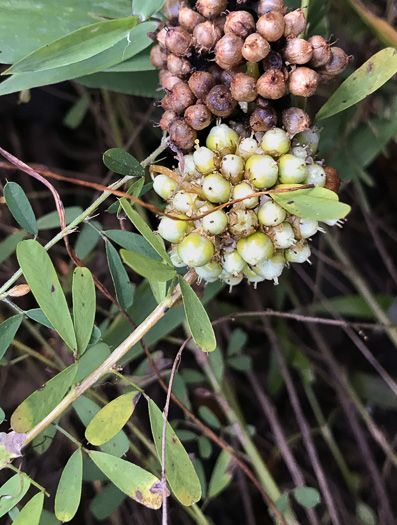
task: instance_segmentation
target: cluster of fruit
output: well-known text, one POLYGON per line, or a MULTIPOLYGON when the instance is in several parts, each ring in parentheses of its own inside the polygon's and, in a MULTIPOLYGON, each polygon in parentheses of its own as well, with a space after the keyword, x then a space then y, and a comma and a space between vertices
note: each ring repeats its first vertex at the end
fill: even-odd
MULTIPOLYGON (((320 82, 327 81, 344 70, 349 59, 341 48, 331 46, 323 37, 316 35, 307 40, 300 38, 306 27, 306 21, 303 11, 299 9, 287 13, 287 9, 282 0, 260 0, 255 4, 248 2, 242 4, 243 10, 227 11, 227 0, 197 0, 194 10, 177 1, 167 11, 168 24, 160 27, 155 36, 158 44, 151 49, 151 63, 160 70, 160 84, 167 92, 162 101, 165 112, 160 123, 162 129, 169 132, 171 141, 178 148, 187 151, 193 148, 198 131, 208 127, 214 117, 224 117, 237 116, 238 121, 244 123, 249 131, 266 131, 281 123, 277 110, 284 105, 275 102, 290 94, 303 97, 313 96, 320 82)), ((286 99, 284 107, 291 105, 286 99)))
MULTIPOLYGON (((303 219, 289 213, 265 192, 271 189, 310 184, 335 190, 335 170, 325 168, 315 160, 319 136, 313 131, 308 129, 296 135, 292 141, 284 130, 276 127, 266 132, 259 143, 253 136, 242 138, 224 123, 211 128, 206 140, 206 146, 197 145, 194 153, 183 156, 177 170, 158 174, 154 178, 153 189, 168 203, 165 212, 172 217, 162 216, 157 230, 162 238, 171 243, 171 258, 175 266, 186 266, 194 268, 201 279, 210 282, 219 279, 231 286, 239 284, 244 277, 254 284, 267 279, 276 282, 287 262, 303 263, 309 259, 310 249, 307 240, 319 230, 319 222, 309 219, 303 219), (223 204, 223 209, 211 210, 223 204)), ((162 171, 159 167, 152 167, 152 173, 162 171)))

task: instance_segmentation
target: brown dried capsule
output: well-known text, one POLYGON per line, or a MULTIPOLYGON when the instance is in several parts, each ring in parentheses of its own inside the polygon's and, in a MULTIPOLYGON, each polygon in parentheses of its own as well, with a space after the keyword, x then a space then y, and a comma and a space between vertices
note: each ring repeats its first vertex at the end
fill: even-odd
POLYGON ((206 21, 197 25, 193 31, 194 44, 196 48, 200 53, 204 52, 206 53, 213 49, 213 48, 220 39, 222 37, 222 33, 220 29, 216 27, 214 23, 210 21, 206 21))
POLYGON ((216 27, 221 31, 221 35, 222 37, 225 32, 224 29, 226 21, 226 15, 222 14, 224 15, 218 16, 216 17, 212 20, 215 26, 216 27))
POLYGON ((190 127, 183 118, 170 123, 169 132, 171 142, 178 148, 182 150, 189 150, 193 148, 195 144, 195 140, 197 139, 197 132, 190 127))
POLYGON ((171 123, 175 121, 179 118, 177 114, 170 110, 166 110, 168 111, 165 111, 160 121, 160 126, 163 131, 169 131, 169 127, 171 123))
POLYGON ((230 89, 230 86, 233 79, 239 72, 240 74, 242 69, 238 68, 237 69, 227 70, 223 70, 221 76, 221 83, 225 85, 230 89))
POLYGON ((222 117, 226 117, 230 115, 234 110, 237 105, 237 101, 233 98, 229 90, 226 86, 222 85, 216 85, 209 93, 206 98, 205 102, 208 108, 214 115, 222 117))
POLYGON ((284 62, 282 57, 280 54, 273 51, 270 51, 270 52, 267 56, 263 61, 263 67, 265 72, 269 69, 279 69, 281 70, 284 66, 284 62))
POLYGON ((265 98, 272 99, 278 99, 282 97, 286 94, 286 86, 284 74, 281 70, 273 69, 269 69, 259 78, 257 82, 256 87, 258 94, 265 98))
POLYGON ((198 99, 205 100, 205 99, 209 92, 215 85, 215 80, 211 73, 204 71, 195 71, 190 77, 188 81, 189 88, 198 99))
POLYGON ((167 65, 168 69, 171 74, 179 77, 183 77, 189 74, 191 70, 191 64, 187 59, 173 54, 169 54, 167 58, 167 65))
POLYGON ((170 91, 176 83, 180 81, 180 78, 177 77, 172 75, 168 70, 164 69, 160 71, 159 76, 160 85, 161 85, 164 90, 170 91))
POLYGON ((290 38, 295 38, 299 36, 306 28, 306 18, 301 8, 299 8, 285 15, 284 18, 285 25, 284 30, 284 36, 289 39, 290 38))
POLYGON ((326 182, 324 187, 336 193, 338 193, 340 187, 341 181, 337 171, 334 168, 330 167, 324 167, 324 168, 326 175, 326 182))
POLYGON ((289 81, 288 86, 290 91, 293 95, 305 97, 309 97, 315 94, 319 81, 319 77, 317 73, 313 70, 307 67, 299 67, 289 73, 289 81))
POLYGON ((255 87, 256 83, 255 79, 243 73, 237 73, 233 78, 231 82, 230 89, 233 98, 239 102, 251 102, 255 100, 257 95, 255 87))
POLYGON ((275 42, 283 36, 284 30, 284 18, 281 12, 277 11, 271 11, 261 16, 258 20, 256 26, 257 31, 263 38, 269 42, 275 42))
POLYGON ((187 107, 188 107, 195 103, 196 100, 187 83, 182 81, 180 81, 174 85, 171 91, 165 95, 162 101, 162 106, 167 110, 171 110, 178 114, 183 114, 187 107))
POLYGON ((209 126, 211 122, 212 118, 212 114, 210 110, 203 104, 196 104, 187 108, 184 114, 185 120, 193 129, 197 130, 201 130, 209 126))
POLYGON ((166 49, 165 39, 168 31, 168 28, 166 27, 162 27, 156 35, 158 44, 162 47, 160 48, 166 49))
POLYGON ((257 8, 257 12, 258 16, 261 16, 269 12, 274 11, 278 11, 282 13, 283 15, 287 12, 287 8, 284 3, 283 0, 260 0, 257 8))
POLYGON ((151 63, 155 68, 163 68, 166 66, 167 62, 167 53, 159 46, 161 45, 156 45, 151 49, 150 53, 150 57, 151 63))
POLYGON ((190 33, 192 33, 195 27, 200 23, 204 22, 204 17, 192 9, 186 6, 181 8, 179 12, 178 19, 180 26, 186 30, 190 33))
POLYGON ((267 131, 276 127, 277 123, 277 113, 273 108, 269 107, 257 107, 253 112, 250 117, 250 125, 253 131, 267 131))
POLYGON ((226 18, 224 29, 224 33, 232 33, 244 39, 249 35, 255 31, 255 23, 254 19, 252 15, 246 11, 232 11, 226 18))
POLYGON ((223 71, 224 70, 217 65, 218 64, 213 63, 207 67, 207 72, 209 72, 214 78, 216 84, 218 84, 222 82, 221 76, 223 71))
POLYGON ((309 64, 312 67, 317 68, 323 66, 329 62, 332 55, 331 51, 331 47, 325 39, 319 35, 316 35, 311 37, 308 41, 312 46, 313 50, 313 55, 311 60, 309 64))
POLYGON ((199 13, 201 13, 204 17, 209 18, 219 15, 226 9, 227 4, 227 0, 197 0, 196 7, 199 13))
POLYGON ((297 38, 293 38, 288 41, 282 52, 284 59, 291 64, 297 64, 302 65, 308 63, 311 59, 313 54, 313 50, 311 44, 307 41, 303 39, 297 38))
POLYGON ((189 51, 190 47, 192 43, 192 35, 185 30, 181 27, 172 27, 168 29, 165 39, 165 44, 168 51, 176 55, 181 56, 185 56, 189 51))
POLYGON ((236 35, 229 33, 224 36, 220 39, 216 45, 215 50, 215 61, 221 68, 226 69, 230 69, 238 65, 242 62, 243 58, 241 53, 243 45, 243 40, 236 35))
POLYGON ((306 112, 299 108, 295 107, 290 108, 282 112, 282 123, 288 134, 292 136, 305 130, 309 128, 310 124, 310 117, 306 112))
POLYGON ((323 66, 320 71, 326 73, 330 75, 337 75, 341 73, 348 65, 349 59, 345 52, 341 48, 337 47, 333 47, 331 50, 331 58, 329 62, 323 66))
POLYGON ((242 54, 245 59, 250 62, 256 63, 264 59, 268 55, 270 50, 270 46, 268 42, 258 33, 253 33, 246 38, 242 49, 242 54))

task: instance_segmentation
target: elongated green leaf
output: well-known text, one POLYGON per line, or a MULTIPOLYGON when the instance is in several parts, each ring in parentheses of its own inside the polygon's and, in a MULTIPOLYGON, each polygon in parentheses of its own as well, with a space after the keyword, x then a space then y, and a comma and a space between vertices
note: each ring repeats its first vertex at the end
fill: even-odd
MULTIPOLYGON (((54 211, 40 217, 37 221, 37 225, 39 230, 58 228, 60 228, 60 221, 59 216, 57 211, 54 211)), ((65 217, 66 225, 70 224, 74 220, 82 213, 83 209, 78 206, 65 207, 65 217)))
POLYGON ((0 410, 0 424, 4 422, 5 418, 5 413, 3 409, 1 407, 0 410))
POLYGON ((169 256, 166 251, 163 243, 160 237, 155 235, 147 224, 140 216, 131 206, 126 198, 121 198, 120 202, 124 210, 128 217, 137 229, 145 238, 154 249, 161 257, 165 261, 171 266, 173 266, 169 256))
MULTIPOLYGON (((106 89, 125 94, 143 97, 156 98, 160 98, 163 96, 159 90, 158 71, 141 71, 139 72, 131 72, 107 73, 107 72, 92 74, 85 76, 79 77, 77 81, 85 87, 94 88, 106 89)), ((0 94, 2 85, 0 85, 0 94)))
MULTIPOLYGON (((73 407, 76 411, 83 424, 87 427, 93 418, 100 410, 97 404, 84 396, 80 396, 73 404, 73 407)), ((129 440, 123 431, 119 431, 111 440, 100 446, 103 451, 115 456, 119 457, 125 454, 129 448, 129 440)))
POLYGON ((186 281, 181 277, 179 277, 179 283, 181 289, 186 318, 194 340, 197 345, 205 352, 212 352, 216 347, 216 341, 213 329, 207 313, 204 307, 194 291, 186 281))
MULTIPOLYGON (((0 84, 0 96, 44 85, 48 85, 80 77, 82 83, 98 83, 97 76, 92 74, 108 68, 132 57, 153 43, 146 33, 155 30, 156 24, 152 22, 146 22, 138 25, 131 33, 129 41, 122 40, 110 48, 92 57, 77 63, 62 67, 27 74, 23 73, 16 73, 0 84)), ((140 73, 126 73, 127 77, 122 79, 125 85, 122 89, 128 89, 140 92, 142 96, 152 96, 158 84, 158 74, 153 71, 140 73), (136 80, 131 79, 131 74, 136 80), (149 77, 144 73, 150 73, 149 77)), ((108 74, 110 84, 115 81, 119 84, 119 80, 114 78, 114 74, 108 74)), ((110 85, 108 89, 113 89, 110 85)), ((160 96, 158 92, 155 96, 160 96)), ((107 88, 104 84, 102 87, 107 88)))
POLYGON ((82 457, 82 453, 80 449, 77 449, 69 459, 62 473, 58 486, 55 498, 55 514, 58 519, 63 522, 68 522, 72 520, 76 513, 80 504, 82 484, 82 472, 83 468, 82 457))
POLYGON ((106 50, 123 39, 127 39, 129 33, 139 22, 139 18, 134 16, 113 20, 109 20, 98 22, 76 30, 65 36, 63 36, 44 46, 34 51, 17 62, 3 74, 30 72, 34 72, 61 67, 85 60, 106 50))
POLYGON ((44 500, 44 493, 38 493, 27 503, 19 513, 13 522, 13 525, 39 525, 40 519, 42 513, 44 500))
POLYGON ((208 491, 208 497, 213 498, 225 489, 229 485, 231 481, 233 476, 234 466, 234 462, 232 457, 226 451, 222 450, 217 460, 212 473, 209 484, 208 491))
POLYGON ((63 124, 67 127, 71 129, 77 129, 83 121, 89 109, 90 99, 88 95, 84 95, 75 103, 74 103, 65 116, 63 120, 63 124))
POLYGON ((159 480, 155 476, 134 464, 104 453, 94 451, 90 451, 89 456, 104 474, 123 492, 138 502, 149 508, 156 509, 160 508, 162 503, 161 485, 159 480))
MULTIPOLYGON (((127 497, 127 495, 121 491, 112 483, 108 483, 90 502, 90 511, 97 520, 102 521, 108 518, 114 513, 127 497)), ((109 480, 105 475, 105 481, 109 480)), ((98 469, 101 475, 104 475, 98 469)))
POLYGON ((20 501, 24 496, 28 490, 30 485, 30 481, 27 477, 20 474, 16 474, 0 487, 0 518, 2 517, 20 501))
POLYGON ((379 39, 384 45, 397 47, 397 31, 389 24, 384 20, 373 14, 368 7, 364 5, 361 1, 357 0, 348 0, 348 1, 358 14, 365 24, 367 24, 378 37, 379 39))
POLYGON ((160 256, 153 248, 149 243, 142 235, 124 230, 106 230, 105 232, 106 236, 126 250, 135 252, 155 260, 161 260, 160 256))
POLYGON ((16 249, 17 244, 24 239, 27 234, 24 230, 21 230, 8 236, 4 241, 0 242, 0 264, 4 262, 9 256, 13 254, 16 249))
POLYGON ((124 263, 131 267, 136 272, 140 275, 149 279, 152 281, 162 282, 170 280, 176 275, 176 271, 166 264, 159 261, 156 261, 142 255, 122 249, 120 253, 124 263))
POLYGON ((105 71, 108 72, 132 72, 151 71, 155 69, 151 62, 150 57, 150 50, 146 49, 135 56, 110 68, 105 71))
POLYGON ((4 188, 4 196, 11 213, 20 226, 33 235, 37 235, 38 231, 35 215, 28 199, 24 191, 20 185, 14 182, 8 182, 4 188))
POLYGON ((31 240, 21 241, 17 247, 17 258, 25 278, 37 302, 47 317, 61 337, 70 348, 75 352, 77 345, 76 338, 72 321, 66 299, 58 279, 55 269, 47 252, 37 241, 31 240))
POLYGON ((41 308, 34 308, 36 309, 31 309, 25 312, 28 318, 33 320, 44 326, 48 327, 46 328, 54 329, 53 325, 50 323, 48 319, 43 312, 41 308))
POLYGON ((324 188, 319 187, 311 188, 282 193, 272 194, 272 197, 276 202, 290 213, 302 218, 306 218, 321 221, 340 219, 345 217, 351 210, 350 206, 344 203, 339 202, 337 194, 324 188))
POLYGON ((106 151, 103 156, 103 161, 107 168, 112 171, 119 174, 126 176, 144 176, 144 170, 140 163, 131 155, 127 151, 117 148, 113 148, 106 151))
MULTIPOLYGON (((165 472, 168 483, 175 497, 185 506, 189 506, 200 500, 201 496, 201 485, 192 463, 185 449, 169 423, 167 422, 165 450, 165 472)), ((163 413, 152 400, 149 400, 149 414, 152 433, 158 457, 161 462, 162 456, 163 413)))
POLYGON ((90 347, 81 357, 78 362, 78 370, 76 374, 75 381, 77 384, 83 380, 94 370, 110 355, 110 351, 109 347, 105 343, 99 342, 90 347))
POLYGON ((145 18, 149 18, 152 15, 160 10, 164 4, 166 0, 133 0, 133 12, 141 15, 145 18))
POLYGON ((149 279, 149 284, 151 288, 153 295, 156 300, 158 304, 165 298, 167 290, 167 283, 165 282, 151 281, 149 279))
POLYGON ((83 260, 88 256, 95 247, 100 237, 100 233, 99 232, 102 228, 101 224, 97 221, 93 220, 89 223, 85 223, 82 227, 75 244, 74 249, 78 257, 83 260))
POLYGON ((77 365, 75 362, 46 383, 44 387, 34 392, 18 406, 12 415, 11 420, 11 426, 16 432, 25 433, 30 430, 50 413, 55 406, 61 401, 73 383, 77 370, 77 365))
POLYGON ((112 279, 115 288, 117 300, 123 309, 126 309, 132 305, 133 301, 133 291, 131 286, 130 279, 124 267, 117 251, 110 242, 106 242, 106 252, 108 264, 112 279))
MULTIPOLYGON (((126 193, 127 193, 136 197, 139 197, 144 184, 144 177, 142 176, 132 184, 131 184, 126 193)), ((118 217, 122 211, 122 208, 119 202, 119 200, 116 200, 107 210, 108 213, 117 213, 118 217)), ((130 201, 131 206, 133 207, 135 203, 134 201, 130 201)), ((122 231, 124 230, 119 230, 122 231)))
POLYGON ((118 397, 110 402, 97 413, 91 421, 86 430, 85 436, 88 441, 95 446, 99 446, 107 442, 115 436, 125 425, 131 416, 140 397, 139 391, 132 391, 118 397))
POLYGON ((91 336, 94 324, 96 305, 95 287, 91 272, 86 267, 77 267, 73 273, 72 291, 73 303, 73 320, 77 343, 77 354, 82 355, 86 349, 91 336))
POLYGON ((316 120, 321 120, 336 114, 359 102, 367 96, 377 90, 393 76, 397 73, 397 49, 389 47, 382 50, 375 54, 358 69, 344 81, 341 85, 322 107, 316 115, 316 120))
POLYGON ((0 360, 3 356, 10 345, 18 330, 20 326, 23 319, 23 315, 18 314, 7 319, 2 323, 0 325, 0 360))
POLYGON ((42 512, 41 518, 39 524, 40 525, 60 525, 60 521, 56 518, 54 514, 44 509, 42 512))

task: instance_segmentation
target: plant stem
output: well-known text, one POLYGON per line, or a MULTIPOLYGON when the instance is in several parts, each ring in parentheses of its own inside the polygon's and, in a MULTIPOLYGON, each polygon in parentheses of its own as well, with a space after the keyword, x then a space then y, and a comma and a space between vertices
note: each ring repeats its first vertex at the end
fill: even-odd
POLYGON ((38 483, 35 480, 31 478, 25 473, 13 465, 11 464, 7 464, 7 468, 28 479, 30 483, 40 490, 39 491, 43 493, 48 497, 50 496, 46 489, 38 483))

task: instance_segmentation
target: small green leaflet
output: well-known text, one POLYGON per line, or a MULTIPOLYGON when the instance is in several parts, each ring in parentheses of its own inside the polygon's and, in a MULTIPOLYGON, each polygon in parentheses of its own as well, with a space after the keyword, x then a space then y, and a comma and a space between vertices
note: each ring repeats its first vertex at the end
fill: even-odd
POLYGON ((170 280, 176 275, 176 271, 166 264, 161 263, 163 262, 153 260, 140 254, 122 249, 120 252, 122 258, 125 264, 132 268, 135 272, 152 281, 163 282, 170 280))
POLYGON ((73 320, 77 343, 77 354, 82 355, 86 349, 90 339, 93 330, 96 308, 96 304, 95 287, 92 275, 88 268, 82 267, 77 267, 73 273, 72 289, 73 307, 73 320))
POLYGON ((18 243, 24 239, 27 234, 24 230, 21 230, 8 236, 4 241, 0 242, 0 264, 4 262, 9 256, 13 254, 15 250, 18 243))
POLYGON ((4 422, 5 417, 5 413, 3 409, 1 407, 0 410, 0 424, 4 422))
MULTIPOLYGON (((120 506, 127 497, 127 495, 121 491, 112 483, 108 483, 107 485, 104 485, 103 489, 95 495, 93 499, 91 499, 89 506, 90 511, 94 517, 99 521, 102 521, 110 517, 120 506)), ((107 478, 101 472, 100 474, 105 477, 106 482, 107 478)), ((95 467, 98 471, 97 467, 95 467)))
POLYGON ((172 263, 169 256, 166 251, 163 243, 160 236, 156 236, 147 224, 138 213, 134 210, 126 199, 122 198, 120 202, 124 210, 128 217, 137 229, 146 239, 149 243, 154 249, 162 258, 166 262, 173 267, 172 263))
POLYGON ((109 269, 114 286, 117 300, 122 308, 125 309, 129 308, 133 302, 133 289, 128 275, 124 267, 117 251, 111 243, 108 240, 105 244, 106 248, 106 253, 109 269))
MULTIPOLYGON (((37 221, 37 225, 39 230, 47 229, 60 228, 60 219, 57 211, 54 211, 40 217, 37 221)), ((82 207, 76 206, 71 206, 64 209, 65 215, 65 220, 67 226, 80 215, 83 211, 82 207)))
POLYGON ((229 485, 231 481, 233 476, 234 466, 234 462, 232 457, 229 453, 224 450, 222 450, 216 461, 211 477, 209 484, 208 491, 208 497, 213 498, 225 489, 229 485))
POLYGON ((55 516, 62 522, 68 522, 72 520, 76 513, 80 504, 82 484, 82 474, 83 470, 82 453, 80 449, 77 449, 69 459, 62 473, 58 486, 55 498, 55 516))
POLYGON ((86 115, 89 108, 90 101, 90 97, 86 94, 81 97, 77 102, 73 104, 63 119, 63 124, 67 127, 71 129, 76 129, 80 126, 84 119, 86 115))
POLYGON ((77 365, 75 362, 46 383, 44 387, 34 392, 18 406, 12 415, 11 420, 11 426, 16 432, 25 433, 30 430, 47 416, 64 397, 73 383, 77 370, 77 365))
POLYGON ((142 235, 124 230, 107 230, 104 232, 106 236, 126 250, 135 252, 155 260, 161 260, 161 257, 159 255, 142 235))
POLYGON ((306 508, 312 508, 320 503, 321 499, 319 492, 315 489, 311 487, 296 487, 292 492, 297 502, 301 505, 306 508))
POLYGON ((167 283, 165 282, 151 281, 149 279, 149 284, 155 299, 158 304, 162 301, 163 301, 166 296, 167 288, 167 283))
POLYGON ((120 19, 102 21, 78 29, 47 44, 31 53, 17 62, 2 74, 34 72, 67 66, 89 58, 106 50, 122 40, 127 38, 128 34, 139 22, 139 17, 128 17, 120 19))
POLYGON ((139 177, 144 176, 144 169, 138 161, 131 155, 127 151, 117 148, 113 148, 106 151, 103 156, 103 161, 106 167, 110 170, 116 173, 126 176, 130 176, 139 177))
MULTIPOLYGON (((276 202, 290 213, 304 219, 311 219, 319 221, 324 221, 344 218, 351 210, 350 206, 344 203, 339 202, 337 194, 327 189, 319 187, 310 188, 281 193, 274 193, 271 196, 276 202)), ((281 184, 279 187, 285 186, 281 184)))
POLYGON ((20 185, 14 182, 8 182, 4 188, 4 196, 9 209, 14 218, 22 228, 33 235, 37 235, 38 229, 35 215, 28 199, 24 191, 20 185))
POLYGON ((197 296, 189 284, 181 277, 179 277, 179 283, 181 290, 186 317, 193 338, 196 344, 205 352, 212 352, 216 347, 216 341, 214 332, 206 310, 197 296))
POLYGON ((55 269, 47 252, 36 240, 26 240, 18 244, 17 249, 17 257, 25 278, 37 302, 48 319, 65 342, 73 351, 77 351, 77 343, 73 325, 66 299, 58 279, 55 269))
POLYGON ((123 492, 138 502, 152 509, 160 509, 162 502, 161 483, 155 476, 136 465, 129 462, 101 452, 90 451, 89 455, 92 460, 107 477, 123 492))
POLYGON ((132 5, 134 13, 142 15, 146 19, 153 15, 161 9, 165 2, 165 0, 153 0, 149 1, 145 0, 133 0, 132 5))
POLYGON ((38 493, 27 503, 19 513, 13 522, 13 525, 39 525, 40 519, 42 513, 44 500, 44 493, 38 493))
POLYGON ((0 518, 2 517, 20 501, 24 496, 28 490, 30 485, 30 481, 27 477, 20 474, 16 474, 0 487, 0 518))
POLYGON ((317 113, 316 120, 322 120, 338 113, 359 102, 378 89, 394 75, 397 73, 397 49, 390 47, 382 50, 375 54, 358 69, 344 81, 317 113))
MULTIPOLYGON (((175 497, 185 506, 189 506, 200 500, 201 496, 201 485, 192 463, 185 449, 169 423, 167 421, 165 453, 165 472, 168 483, 175 497)), ((152 433, 158 457, 161 463, 162 452, 163 416, 162 412, 156 404, 151 400, 149 400, 149 414, 152 433)))
POLYGON ((22 322, 23 316, 18 314, 7 319, 2 323, 0 325, 0 359, 2 358, 10 345, 16 334, 22 322))
POLYGON ((136 391, 132 391, 118 397, 110 402, 99 411, 90 422, 86 429, 85 436, 88 441, 95 446, 99 446, 107 442, 115 436, 124 426, 130 418, 139 399, 141 394, 136 391))

